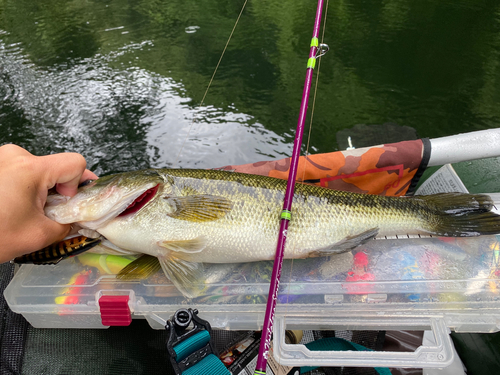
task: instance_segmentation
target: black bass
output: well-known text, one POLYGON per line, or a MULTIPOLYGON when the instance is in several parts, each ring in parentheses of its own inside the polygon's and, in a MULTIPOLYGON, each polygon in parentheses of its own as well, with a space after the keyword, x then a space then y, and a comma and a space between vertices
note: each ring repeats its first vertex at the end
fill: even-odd
MULTIPOLYGON (((200 276, 203 263, 232 263, 274 259, 286 181, 262 176, 211 170, 165 169, 149 169, 103 177, 80 188, 78 194, 71 198, 58 195, 50 196, 45 209, 47 216, 62 224, 74 223, 97 232, 117 248, 150 256, 131 264, 132 268, 141 266, 153 257, 157 257, 165 273, 185 295, 194 295, 188 286, 200 276)), ((311 185, 297 184, 293 203, 292 216, 287 235, 285 258, 302 258, 335 254, 349 250, 377 236, 416 234, 432 234, 442 236, 469 236, 500 233, 500 216, 490 212, 493 204, 489 196, 451 193, 417 197, 387 197, 336 191, 311 185)))

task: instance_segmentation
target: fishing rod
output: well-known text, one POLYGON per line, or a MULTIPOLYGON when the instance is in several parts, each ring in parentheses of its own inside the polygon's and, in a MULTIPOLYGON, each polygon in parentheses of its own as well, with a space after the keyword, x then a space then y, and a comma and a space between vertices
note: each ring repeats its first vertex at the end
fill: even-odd
POLYGON ((288 227, 291 217, 291 212, 292 204, 295 188, 295 183, 305 121, 307 110, 312 79, 316 58, 321 56, 328 51, 328 46, 321 44, 320 46, 318 41, 321 17, 324 0, 318 0, 316 15, 310 49, 302 98, 294 143, 290 164, 288 180, 284 198, 283 208, 281 215, 276 252, 270 284, 262 333, 256 367, 254 375, 265 375, 271 340, 272 331, 283 260, 288 227))

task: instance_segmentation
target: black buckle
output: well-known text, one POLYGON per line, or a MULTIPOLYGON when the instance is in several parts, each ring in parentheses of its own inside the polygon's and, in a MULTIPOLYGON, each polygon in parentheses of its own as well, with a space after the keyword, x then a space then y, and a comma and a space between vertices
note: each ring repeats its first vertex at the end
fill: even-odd
POLYGON ((179 309, 166 324, 166 330, 169 331, 169 337, 166 344, 170 359, 176 375, 181 375, 183 371, 199 362, 209 354, 213 354, 218 357, 217 353, 213 345, 213 341, 211 337, 212 330, 210 324, 197 316, 198 310, 189 308, 187 309, 179 309), (205 346, 190 354, 185 358, 178 362, 176 361, 177 354, 174 349, 175 346, 204 330, 208 331, 210 338, 209 342, 205 346), (186 330, 192 322, 194 327, 190 330, 186 330))

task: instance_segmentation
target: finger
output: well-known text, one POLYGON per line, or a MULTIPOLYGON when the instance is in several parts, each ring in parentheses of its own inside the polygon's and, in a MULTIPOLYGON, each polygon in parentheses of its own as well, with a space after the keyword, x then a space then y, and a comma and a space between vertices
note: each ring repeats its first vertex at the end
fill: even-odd
MULTIPOLYGON (((83 183, 87 181, 94 181, 98 179, 99 177, 88 169, 86 169, 83 173, 79 180, 79 184, 78 187, 80 187, 82 183, 83 183)), ((59 193, 59 185, 56 185, 56 189, 59 193)))
POLYGON ((80 179, 79 183, 81 183, 88 180, 94 180, 98 179, 98 176, 89 170, 87 168, 82 175, 80 179))
POLYGON ((75 153, 66 153, 62 154, 57 154, 40 157, 46 169, 47 189, 49 189, 55 186, 58 193, 68 196, 74 196, 77 192, 77 188, 80 182, 80 178, 85 171, 86 162, 82 155, 75 153))

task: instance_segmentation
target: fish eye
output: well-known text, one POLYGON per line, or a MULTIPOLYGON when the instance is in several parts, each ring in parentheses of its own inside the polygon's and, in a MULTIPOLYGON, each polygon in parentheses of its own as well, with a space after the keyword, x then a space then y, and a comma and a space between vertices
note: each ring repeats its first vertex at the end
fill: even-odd
POLYGON ((78 187, 79 188, 86 186, 95 181, 96 180, 89 179, 87 180, 86 180, 79 184, 78 187))

